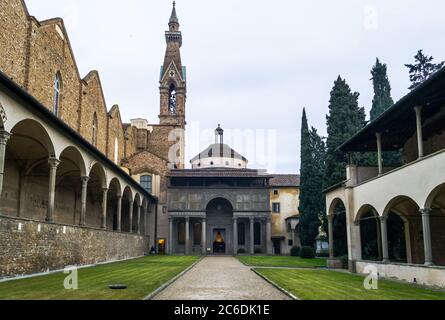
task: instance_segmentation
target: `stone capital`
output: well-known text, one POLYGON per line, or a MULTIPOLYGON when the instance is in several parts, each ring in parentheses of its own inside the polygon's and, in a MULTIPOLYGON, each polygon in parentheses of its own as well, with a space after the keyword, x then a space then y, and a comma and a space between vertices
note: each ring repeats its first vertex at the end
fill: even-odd
POLYGON ((334 219, 334 215, 328 215, 327 218, 329 223, 333 223, 334 219))
POLYGON ((386 223, 388 219, 388 216, 386 215, 384 216, 379 216, 378 218, 381 222, 385 222, 386 223))
POLYGON ((50 168, 55 169, 53 168, 57 168, 60 164, 62 162, 58 159, 54 157, 50 157, 52 158, 49 158, 48 162, 50 166, 50 168))
POLYGON ((420 214, 421 212, 422 216, 429 216, 431 214, 432 210, 433 209, 427 208, 423 208, 425 209, 420 209, 420 214))
POLYGON ((87 185, 90 179, 90 177, 88 176, 81 176, 80 178, 82 183, 85 185, 87 185))

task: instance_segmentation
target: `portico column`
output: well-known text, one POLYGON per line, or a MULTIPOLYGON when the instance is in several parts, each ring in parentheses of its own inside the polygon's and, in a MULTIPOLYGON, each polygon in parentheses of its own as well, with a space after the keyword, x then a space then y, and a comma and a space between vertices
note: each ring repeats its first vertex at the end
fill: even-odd
POLYGON ((424 156, 423 143, 423 137, 422 118, 422 106, 417 106, 414 108, 416 115, 417 134, 418 150, 418 157, 421 158, 424 156))
POLYGON ((107 202, 108 188, 103 188, 102 190, 103 194, 102 199, 102 219, 101 228, 105 230, 106 229, 107 217, 107 202))
POLYGON ((202 254, 205 255, 207 254, 207 244, 206 229, 207 231, 206 224, 206 218, 203 218, 202 221, 202 245, 201 243, 202 249, 202 254))
POLYGON ((273 254, 272 249, 272 230, 271 219, 269 216, 266 220, 266 246, 267 254, 269 255, 273 254))
POLYGON ((334 235, 333 233, 334 229, 333 225, 334 219, 334 215, 328 215, 328 223, 329 241, 329 257, 331 260, 335 258, 334 253, 334 235))
POLYGON ((3 183, 4 171, 5 161, 6 147, 8 140, 9 140, 11 135, 9 133, 5 131, 1 131, 0 134, 0 198, 2 193, 3 187, 3 183))
POLYGON ((376 133, 377 143, 377 147, 378 165, 378 171, 380 176, 383 172, 383 164, 382 159, 383 161, 382 154, 382 148, 381 133, 376 133))
POLYGON ((388 263, 389 261, 388 243, 387 230, 387 223, 388 217, 386 216, 383 216, 379 217, 381 225, 381 235, 382 243, 383 259, 383 263, 388 263))
POLYGON ((137 234, 140 235, 141 233, 141 213, 142 205, 139 205, 138 203, 137 219, 137 234))
POLYGON ((57 173, 57 168, 60 163, 59 159, 54 158, 50 158, 48 162, 50 167, 49 174, 49 190, 48 201, 47 214, 46 221, 50 223, 52 223, 54 219, 55 197, 55 189, 57 173))
POLYGON ((237 255, 238 253, 238 218, 234 217, 233 220, 233 251, 234 255, 237 255))
POLYGON ((377 236, 377 243, 378 255, 378 259, 382 259, 383 255, 382 250, 382 233, 380 220, 377 217, 376 221, 376 225, 377 233, 376 238, 377 236))
POLYGON ((118 194, 120 195, 117 195, 117 231, 120 232, 121 232, 122 228, 122 213, 121 215, 122 209, 122 195, 118 194))
POLYGON ((185 225, 186 232, 185 233, 186 238, 185 247, 185 254, 188 255, 190 254, 190 219, 191 218, 187 217, 185 219, 186 224, 185 225))
POLYGON ((86 224, 86 215, 87 195, 87 190, 88 184, 90 177, 86 176, 82 176, 84 177, 81 177, 81 211, 80 222, 80 226, 85 226, 86 224))
POLYGON ((129 219, 130 229, 129 227, 130 233, 133 233, 133 203, 131 200, 129 203, 129 219))
POLYGON ((171 256, 173 253, 173 218, 169 218, 169 239, 168 243, 169 253, 171 256))
POLYGON ((254 235, 254 226, 255 220, 252 216, 250 219, 250 254, 253 255, 255 254, 254 235))
POLYGON ((421 210, 422 216, 423 232, 425 257, 425 265, 428 266, 432 266, 433 264, 432 253, 431 232, 430 221, 430 217, 431 209, 426 208, 428 209, 423 209, 421 210))

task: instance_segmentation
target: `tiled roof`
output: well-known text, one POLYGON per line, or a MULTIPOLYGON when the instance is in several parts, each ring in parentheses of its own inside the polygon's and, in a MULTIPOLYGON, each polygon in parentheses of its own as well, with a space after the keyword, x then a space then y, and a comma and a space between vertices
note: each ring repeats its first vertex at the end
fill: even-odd
POLYGON ((300 185, 300 175, 284 174, 280 174, 282 175, 272 175, 272 177, 270 180, 269 185, 272 187, 299 187, 300 185))
POLYGON ((266 172, 261 170, 243 169, 216 168, 211 168, 207 169, 195 169, 189 170, 191 169, 181 170, 171 170, 169 176, 172 177, 249 177, 253 178, 257 177, 262 178, 266 178, 271 177, 266 172))

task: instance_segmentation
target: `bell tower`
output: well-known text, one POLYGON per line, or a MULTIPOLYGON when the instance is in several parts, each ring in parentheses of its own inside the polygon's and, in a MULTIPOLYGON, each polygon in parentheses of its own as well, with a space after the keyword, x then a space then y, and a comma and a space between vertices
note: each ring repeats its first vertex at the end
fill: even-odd
POLYGON ((169 23, 169 30, 165 32, 165 36, 167 45, 163 66, 161 66, 160 81, 160 125, 168 125, 177 126, 181 128, 185 128, 186 122, 185 117, 186 91, 186 67, 182 65, 180 50, 182 43, 182 34, 179 30, 179 22, 176 11, 176 3, 173 1, 173 7, 169 23))

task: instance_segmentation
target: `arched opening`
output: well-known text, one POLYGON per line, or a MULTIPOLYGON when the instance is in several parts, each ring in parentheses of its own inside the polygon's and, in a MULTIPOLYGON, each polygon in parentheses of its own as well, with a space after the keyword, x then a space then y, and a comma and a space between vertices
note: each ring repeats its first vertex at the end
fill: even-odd
POLYGON ((90 172, 88 185, 87 192, 87 199, 86 222, 86 226, 97 228, 101 228, 102 224, 102 212, 103 192, 107 187, 105 173, 104 169, 100 163, 96 163, 93 167, 90 172))
POLYGON ((262 232, 261 227, 262 229, 261 223, 257 222, 254 225, 254 245, 257 246, 261 246, 262 244, 262 232))
POLYGON ((388 252, 390 261, 393 261, 399 263, 408 263, 407 256, 406 231, 406 223, 399 214, 392 211, 388 215, 387 225, 388 239, 388 252))
POLYGON ((180 246, 185 246, 186 242, 186 225, 185 221, 182 220, 178 222, 177 227, 177 244, 180 246))
POLYGON ((387 233, 388 241, 389 259, 396 261, 399 259, 403 262, 405 255, 407 263, 420 264, 424 264, 425 261, 424 250, 422 217, 419 211, 419 207, 415 201, 408 197, 404 196, 398 196, 389 202, 384 211, 384 215, 388 217, 387 233), (402 248, 404 242, 406 248, 402 248))
POLYGON ((132 222, 133 224, 132 233, 137 234, 139 229, 139 222, 140 224, 139 214, 142 216, 142 209, 139 213, 139 210, 142 204, 142 201, 140 196, 137 192, 133 205, 133 217, 132 222))
POLYGON ((193 225, 193 245, 196 246, 200 246, 202 242, 202 226, 201 222, 195 222, 193 225))
POLYGON ((122 201, 122 210, 121 214, 122 232, 125 232, 129 233, 131 228, 130 227, 130 217, 133 213, 133 195, 131 189, 127 186, 124 191, 122 201))
POLYGON ((0 211, 3 215, 16 216, 44 221, 47 213, 49 182, 49 168, 48 159, 55 154, 52 142, 47 132, 42 125, 34 120, 28 119, 22 121, 15 125, 11 132, 11 136, 6 146, 4 176, 0 205, 0 211))
POLYGON ((86 169, 84 161, 78 149, 72 146, 70 146, 63 151, 59 157, 60 163, 57 169, 55 203, 54 222, 64 224, 71 224, 76 225, 80 223, 81 205, 81 177, 86 175, 86 169))
POLYGON ((363 260, 374 261, 382 261, 382 252, 381 229, 380 220, 378 214, 372 206, 366 205, 359 210, 357 216, 358 222, 360 226, 361 248, 361 254, 363 260))
POLYGON ((118 207, 119 203, 118 198, 122 195, 120 181, 115 177, 110 183, 108 190, 107 199, 107 229, 117 231, 118 229, 118 207))
POLYGON ((209 202, 206 208, 207 219, 210 230, 210 234, 213 251, 214 254, 225 254, 229 252, 233 252, 233 225, 232 221, 233 217, 233 206, 227 199, 221 198, 216 198, 209 202))
POLYGON ((169 114, 174 115, 177 113, 177 98, 175 85, 173 83, 170 85, 169 92, 169 114))
POLYGON ((141 234, 145 236, 148 236, 148 222, 149 218, 148 215, 149 205, 150 205, 148 200, 145 198, 144 198, 142 203, 141 220, 141 234))
POLYGON ((333 223, 334 253, 334 257, 339 257, 348 256, 347 237, 346 207, 341 199, 335 199, 332 203, 328 213, 333 217, 333 223))
POLYGON ((444 235, 445 225, 445 183, 433 189, 433 191, 428 198, 425 208, 431 209, 430 216, 431 235, 432 251, 432 255, 434 265, 445 266, 445 239, 444 235))

